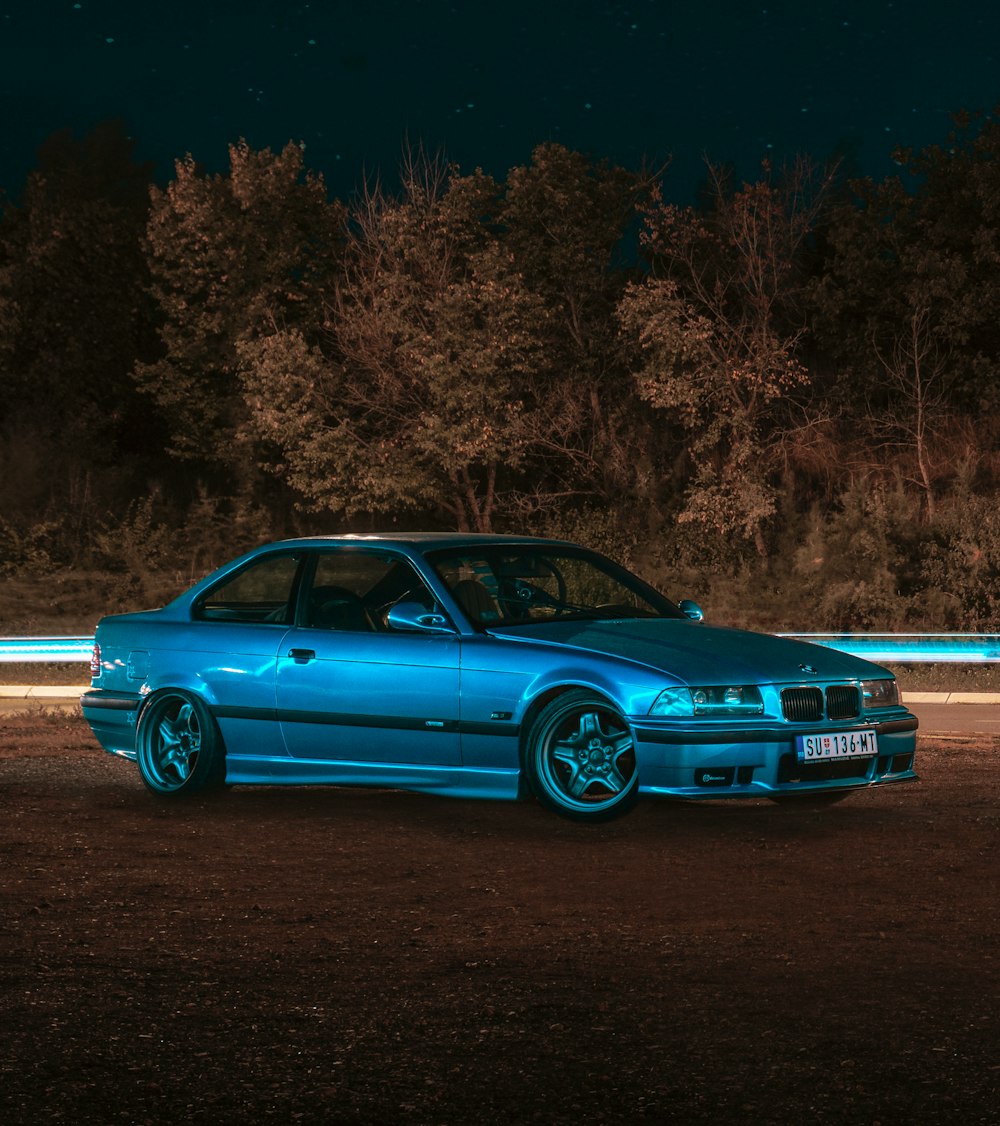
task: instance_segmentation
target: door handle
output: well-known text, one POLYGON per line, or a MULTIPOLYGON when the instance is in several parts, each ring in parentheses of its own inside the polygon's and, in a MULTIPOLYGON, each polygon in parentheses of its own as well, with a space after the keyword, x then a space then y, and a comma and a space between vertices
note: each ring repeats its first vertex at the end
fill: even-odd
POLYGON ((312 649, 298 648, 293 648, 289 650, 289 657, 293 658, 298 663, 306 663, 316 658, 316 652, 312 649))

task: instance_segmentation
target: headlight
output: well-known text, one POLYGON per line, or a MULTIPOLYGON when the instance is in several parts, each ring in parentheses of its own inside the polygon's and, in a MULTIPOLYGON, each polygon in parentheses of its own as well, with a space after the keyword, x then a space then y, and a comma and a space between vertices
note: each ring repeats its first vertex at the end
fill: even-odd
POLYGON ((863 681, 861 685, 863 700, 865 709, 872 709, 892 707, 899 705, 899 694, 896 679, 881 679, 877 680, 863 681))
POLYGON ((759 715, 763 713, 763 702, 759 687, 752 685, 679 687, 664 690, 654 702, 649 715, 688 717, 701 715, 710 716, 739 715, 759 715))

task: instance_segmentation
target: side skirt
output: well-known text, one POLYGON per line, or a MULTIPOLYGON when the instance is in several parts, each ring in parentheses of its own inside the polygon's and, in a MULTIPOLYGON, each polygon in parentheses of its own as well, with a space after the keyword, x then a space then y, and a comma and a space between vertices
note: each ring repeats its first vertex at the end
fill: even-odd
POLYGON ((466 799, 515 800, 519 797, 519 770, 483 769, 372 762, 337 762, 243 755, 228 753, 226 783, 233 785, 336 785, 410 790, 466 799))

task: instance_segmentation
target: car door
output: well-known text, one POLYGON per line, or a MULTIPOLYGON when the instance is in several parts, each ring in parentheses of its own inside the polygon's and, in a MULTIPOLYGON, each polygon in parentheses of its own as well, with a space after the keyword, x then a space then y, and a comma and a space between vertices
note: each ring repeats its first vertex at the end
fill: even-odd
POLYGON ((459 641, 457 635, 391 630, 386 619, 389 606, 400 601, 421 601, 431 610, 435 600, 407 558, 394 552, 350 546, 319 553, 300 597, 298 622, 285 636, 278 656, 276 688, 279 720, 288 752, 294 758, 340 762, 377 762, 456 766, 461 762, 459 725, 459 641))
MULTIPOLYGON (((304 552, 279 550, 262 554, 209 589, 193 606, 191 622, 172 627, 173 637, 169 654, 161 647, 155 657, 160 683, 197 687, 210 700, 231 760, 247 757, 266 758, 284 752, 275 709, 275 662, 292 619, 304 552)), ((134 653, 129 661, 152 661, 147 653, 134 653)))

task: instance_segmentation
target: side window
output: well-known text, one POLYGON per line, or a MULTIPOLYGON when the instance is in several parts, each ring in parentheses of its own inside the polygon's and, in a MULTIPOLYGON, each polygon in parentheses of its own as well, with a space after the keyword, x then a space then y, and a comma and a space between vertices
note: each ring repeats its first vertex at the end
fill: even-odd
POLYGON ((305 602, 305 618, 303 623, 306 627, 359 632, 381 631, 387 629, 386 618, 389 609, 399 600, 419 601, 429 609, 434 607, 434 598, 418 574, 407 560, 388 554, 352 549, 322 554, 317 561, 312 583, 305 602))
POLYGON ((437 563, 437 569, 464 612, 474 624, 489 625, 498 622, 501 616, 499 608, 501 593, 493 568, 486 559, 473 556, 460 556, 437 563))
POLYGON ((293 554, 279 554, 266 557, 249 565, 234 577, 211 590, 199 603, 195 612, 199 619, 237 622, 274 623, 287 624, 291 619, 293 589, 301 557, 293 554))

